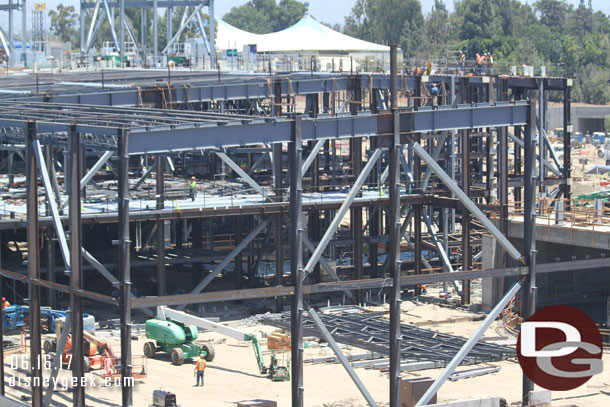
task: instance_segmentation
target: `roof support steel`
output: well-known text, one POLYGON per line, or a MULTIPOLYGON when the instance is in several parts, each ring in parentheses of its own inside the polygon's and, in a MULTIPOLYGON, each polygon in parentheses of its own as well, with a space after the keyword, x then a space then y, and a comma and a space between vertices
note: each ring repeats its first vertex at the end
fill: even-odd
POLYGON ((456 196, 464 205, 484 226, 498 241, 501 245, 514 260, 522 260, 522 255, 485 215, 477 206, 451 178, 436 162, 425 150, 419 143, 414 142, 413 147, 416 154, 426 162, 443 182, 448 189, 456 195, 456 196))
POLYGON ((71 270, 70 250, 69 250, 65 232, 60 218, 56 200, 54 196, 51 182, 47 171, 47 167, 40 143, 38 140, 34 140, 33 148, 37 161, 39 164, 39 171, 41 175, 45 189, 45 194, 46 194, 53 221, 53 223, 60 245, 60 249, 65 266, 68 271, 71 270))
POLYGON ((348 195, 338 211, 312 255, 304 268, 304 275, 309 274, 317 263, 323 252, 326 248, 341 221, 349 209, 352 202, 353 202, 374 166, 381 155, 381 149, 376 149, 369 159, 366 165, 350 190, 348 195))

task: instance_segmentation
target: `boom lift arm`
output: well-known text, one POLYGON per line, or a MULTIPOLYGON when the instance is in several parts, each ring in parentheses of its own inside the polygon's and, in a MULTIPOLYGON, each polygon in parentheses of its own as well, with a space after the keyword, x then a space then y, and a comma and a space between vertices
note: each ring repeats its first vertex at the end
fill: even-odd
POLYGON ((268 374, 273 380, 287 380, 283 373, 287 374, 287 369, 277 365, 277 360, 272 351, 270 368, 268 368, 265 364, 260 344, 255 336, 245 333, 231 327, 179 311, 170 308, 166 306, 159 306, 157 309, 157 319, 164 320, 177 321, 187 325, 193 325, 198 328, 207 330, 242 341, 251 341, 259 370, 261 374, 268 374))

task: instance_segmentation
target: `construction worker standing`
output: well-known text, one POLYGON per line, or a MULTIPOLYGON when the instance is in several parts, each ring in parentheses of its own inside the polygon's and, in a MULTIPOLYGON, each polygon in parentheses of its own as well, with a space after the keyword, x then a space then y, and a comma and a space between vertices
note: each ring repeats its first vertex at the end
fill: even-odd
POLYGON ((197 381, 196 386, 199 386, 199 382, 201 378, 201 386, 205 385, 204 384, 204 373, 206 366, 206 362, 204 358, 204 354, 202 352, 199 359, 196 364, 195 371, 197 377, 197 381))
POLYGON ((193 176, 189 184, 189 195, 193 202, 195 200, 197 184, 195 176, 193 176))
POLYGON ((10 304, 6 299, 5 297, 2 297, 2 309, 4 309, 10 306, 10 304))

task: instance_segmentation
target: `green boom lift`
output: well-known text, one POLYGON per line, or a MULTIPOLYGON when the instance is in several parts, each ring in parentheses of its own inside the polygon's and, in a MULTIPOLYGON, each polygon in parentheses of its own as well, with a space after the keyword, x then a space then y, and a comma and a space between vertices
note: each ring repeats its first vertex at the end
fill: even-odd
POLYGON ((173 364, 181 365, 185 359, 195 357, 201 353, 206 354, 205 359, 211 361, 214 357, 214 351, 211 345, 204 345, 200 347, 192 342, 197 339, 197 328, 208 330, 242 341, 251 341, 259 371, 273 381, 286 381, 291 379, 287 368, 280 365, 275 353, 271 351, 271 360, 269 366, 266 366, 260 345, 256 337, 242 332, 231 327, 175 310, 165 306, 159 306, 157 310, 157 318, 146 321, 146 337, 156 342, 146 342, 144 346, 144 352, 147 357, 154 357, 157 350, 170 353, 173 364))

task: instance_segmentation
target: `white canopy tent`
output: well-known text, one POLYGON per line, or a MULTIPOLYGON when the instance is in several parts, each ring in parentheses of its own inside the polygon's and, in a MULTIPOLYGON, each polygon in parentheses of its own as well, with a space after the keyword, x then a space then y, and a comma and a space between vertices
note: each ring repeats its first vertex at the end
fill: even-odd
POLYGON ((327 71, 338 68, 340 71, 344 65, 348 69, 352 68, 377 66, 382 68, 389 64, 390 47, 365 41, 348 36, 323 25, 309 15, 305 15, 298 23, 281 31, 267 34, 254 34, 232 26, 221 19, 217 17, 217 27, 216 48, 223 55, 225 50, 235 49, 239 52, 243 51, 247 45, 256 45, 256 53, 268 55, 267 59, 283 57, 283 64, 290 57, 290 69, 302 69, 314 55, 320 70, 327 71), (300 64, 295 60, 300 59, 300 64))
POLYGON ((217 48, 224 49, 233 48, 242 49, 245 44, 256 44, 259 53, 296 52, 302 51, 313 52, 317 51, 368 52, 390 52, 390 47, 365 41, 348 36, 323 25, 309 15, 305 15, 298 23, 281 31, 262 35, 247 32, 230 25, 218 18, 217 48))

